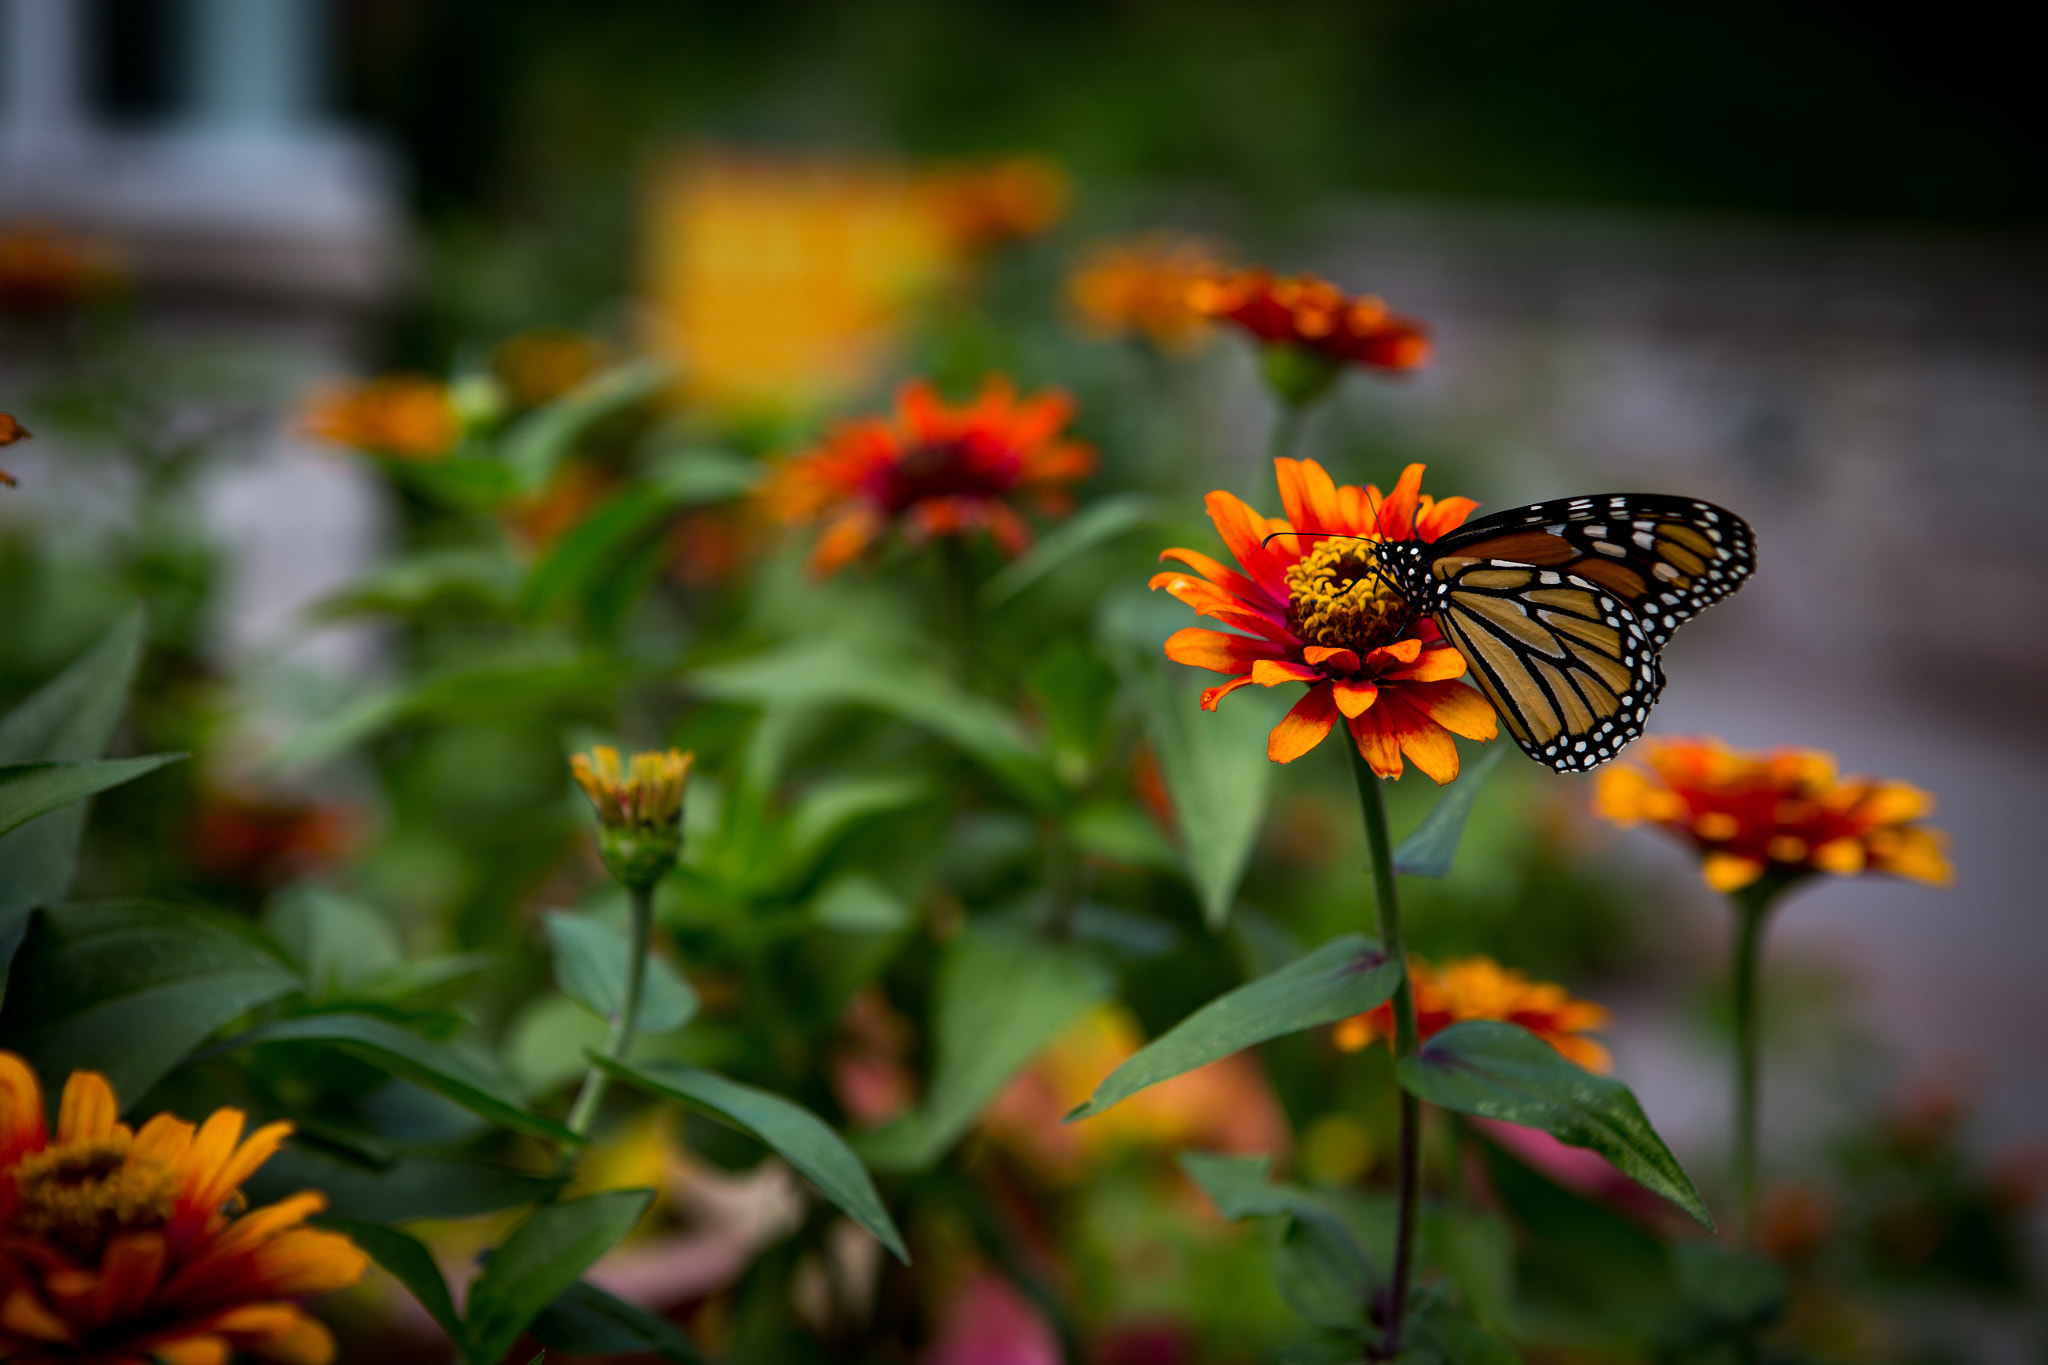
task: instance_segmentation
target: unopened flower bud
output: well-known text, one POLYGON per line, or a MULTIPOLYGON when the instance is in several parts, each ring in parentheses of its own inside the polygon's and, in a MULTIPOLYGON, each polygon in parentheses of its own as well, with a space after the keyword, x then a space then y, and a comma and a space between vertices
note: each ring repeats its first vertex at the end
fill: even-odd
POLYGON ((620 884, 633 891, 649 891, 674 867, 681 850, 681 817, 686 786, 695 755, 675 750, 638 753, 624 766, 616 748, 597 745, 590 754, 573 756, 572 773, 595 809, 600 825, 600 851, 607 869, 620 884))

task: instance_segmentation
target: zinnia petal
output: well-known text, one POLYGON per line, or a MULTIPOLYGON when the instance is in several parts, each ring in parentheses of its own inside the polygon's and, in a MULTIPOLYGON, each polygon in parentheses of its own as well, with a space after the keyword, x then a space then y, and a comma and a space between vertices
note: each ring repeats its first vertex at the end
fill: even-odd
POLYGON ((1165 642, 1165 653, 1170 660, 1187 665, 1235 675, 1245 673, 1257 663, 1272 659, 1276 651, 1271 643, 1225 632, 1189 627, 1178 631, 1165 642))
POLYGON ((1330 685, 1326 683, 1314 687, 1300 699, 1269 735, 1268 756, 1273 762, 1290 762, 1311 750, 1323 740, 1335 725, 1339 716, 1330 685))

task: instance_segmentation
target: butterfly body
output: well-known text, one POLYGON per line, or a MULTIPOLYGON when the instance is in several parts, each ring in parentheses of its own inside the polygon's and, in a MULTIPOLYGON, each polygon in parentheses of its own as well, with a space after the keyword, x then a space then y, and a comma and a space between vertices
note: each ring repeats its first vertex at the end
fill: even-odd
POLYGON ((1606 761, 1637 736, 1665 684, 1658 653, 1680 624, 1737 589, 1755 571, 1754 537, 1747 524, 1731 512, 1700 500, 1656 494, 1607 494, 1554 500, 1489 516, 1428 541, 1381 542, 1374 557, 1413 611, 1429 615, 1471 668, 1471 675, 1527 754, 1561 772, 1583 771, 1606 761))

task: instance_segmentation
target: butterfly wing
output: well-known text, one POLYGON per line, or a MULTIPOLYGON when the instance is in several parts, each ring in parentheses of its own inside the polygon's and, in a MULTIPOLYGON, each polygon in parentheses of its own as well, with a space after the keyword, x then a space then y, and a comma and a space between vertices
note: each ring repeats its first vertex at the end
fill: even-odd
POLYGON ((1754 572, 1754 535, 1739 517, 1704 501, 1660 495, 1621 494, 1562 499, 1501 513, 1459 529, 1435 541, 1417 587, 1444 633, 1472 667, 1474 677, 1525 752, 1560 771, 1581 771, 1603 763, 1640 734, 1649 709, 1664 687, 1658 652, 1680 624, 1734 591, 1754 572))

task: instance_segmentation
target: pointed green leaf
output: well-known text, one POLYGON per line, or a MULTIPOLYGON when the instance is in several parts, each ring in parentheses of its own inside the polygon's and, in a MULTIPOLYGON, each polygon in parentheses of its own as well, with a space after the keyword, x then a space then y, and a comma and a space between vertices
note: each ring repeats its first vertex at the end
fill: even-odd
POLYGON ((966 1132, 1011 1078, 1089 1009, 1114 994, 1114 976, 1101 960, 1080 947, 1050 943, 1031 934, 978 930, 963 934, 949 946, 937 975, 934 1029, 935 1063, 930 1087, 921 1108, 861 1140, 861 1151, 878 1170, 916 1170, 934 1164, 966 1132))
POLYGON ((1158 500, 1146 494, 1125 493, 1098 500, 1059 525, 1024 554, 988 580, 980 592, 983 607, 999 606, 1078 554, 1150 521, 1158 511, 1158 500))
POLYGON ((650 358, 632 361, 598 373, 567 394, 523 417, 504 439, 502 462, 510 472, 519 492, 533 492, 543 488, 586 430, 602 420, 652 396, 671 380, 674 368, 666 359, 650 358))
POLYGON ((652 1093, 707 1112, 757 1137, 811 1181, 823 1195, 868 1231, 904 1263, 909 1261, 907 1250, 868 1173, 850 1147, 823 1120, 804 1107, 782 1097, 699 1068, 673 1063, 654 1063, 632 1066, 595 1056, 592 1062, 617 1078, 652 1093))
POLYGON ((439 1157, 409 1155, 372 1167, 296 1137, 259 1169, 243 1187, 252 1205, 263 1206, 305 1189, 319 1189, 328 1199, 328 1211, 335 1217, 375 1223, 464 1218, 552 1199, 563 1182, 498 1166, 439 1157))
POLYGON ((161 754, 132 759, 26 763, 0 766, 0 835, 15 830, 42 815, 80 801, 103 790, 123 784, 183 758, 183 754, 161 754))
POLYGON ((1712 1217, 1687 1173, 1654 1130, 1628 1086, 1578 1067, 1529 1030, 1503 1021, 1473 1020, 1452 1025, 1433 1036, 1398 1067, 1400 1082, 1413 1095, 1444 1108, 1539 1129, 1568 1144, 1597 1151, 1627 1175, 1667 1199, 1711 1229, 1712 1217))
MULTIPOLYGON (((126 701, 141 653, 144 620, 138 608, 123 615, 84 655, 0 720, 0 765, 97 759, 103 755, 126 701)), ((73 879, 86 812, 82 807, 51 812, 29 826, 0 837, 0 924, 36 905, 56 904, 67 896, 73 879)))
POLYGON ((1484 783, 1507 750, 1497 744, 1467 766, 1459 778, 1441 796, 1421 825, 1394 850, 1395 871, 1405 875, 1440 878, 1449 874, 1473 805, 1484 783))
POLYGON ((373 1222, 323 1216, 316 1221, 322 1226, 347 1236, 389 1274, 399 1280, 461 1351, 464 1341, 464 1328, 443 1275, 429 1250, 418 1239, 400 1229, 373 1222))
POLYGON ((469 1297, 465 1327, 468 1360, 474 1365, 496 1365, 536 1317, 580 1279, 581 1275, 634 1228, 654 1198, 652 1190, 620 1190, 542 1207, 492 1252, 469 1297))
POLYGON ((1125 1061, 1101 1083, 1089 1100, 1066 1117, 1069 1122, 1098 1114, 1138 1091, 1263 1041, 1339 1020, 1377 1007, 1390 997, 1401 979, 1401 966, 1387 959, 1377 943, 1360 933, 1338 936, 1289 966, 1216 998, 1125 1061))
MULTIPOLYGON (((615 1021, 623 1006, 631 949, 626 929, 603 920, 570 912, 548 912, 543 919, 553 951, 555 978, 562 990, 607 1021, 615 1021)), ((682 1027, 695 1015, 699 1004, 694 991, 667 962, 649 954, 636 1028, 647 1034, 662 1034, 682 1027)))
POLYGON ((697 1365, 705 1359, 686 1335, 670 1320, 609 1294, 586 1281, 580 1281, 555 1300, 528 1328, 534 1337, 548 1347, 576 1356, 651 1354, 679 1365, 697 1365))
POLYGON ((1374 1265, 1347 1226, 1334 1216, 1295 1217, 1285 1232, 1275 1263, 1274 1276, 1282 1297, 1305 1320, 1321 1328, 1363 1331, 1370 1325, 1369 1312, 1380 1289, 1380 1277, 1374 1265))
POLYGON ((526 1111, 510 1082, 489 1072, 462 1053, 381 1018, 361 1014, 335 1013, 311 1015, 264 1024, 222 1042, 219 1051, 283 1043, 308 1043, 330 1047, 443 1096, 498 1126, 563 1143, 581 1144, 582 1139, 558 1123, 526 1111))
POLYGON ((60 1078, 81 1067, 105 1073, 122 1101, 133 1106, 158 1079, 208 1037, 242 1013, 298 988, 298 978, 246 924, 147 901, 53 907, 39 912, 16 963, 12 988, 0 1017, 0 1045, 27 1056, 44 1076, 60 1078))
POLYGON ((1206 1193, 1223 1218, 1230 1221, 1293 1215, 1314 1204, 1304 1192, 1293 1186, 1271 1182, 1271 1155, 1231 1156, 1189 1150, 1181 1153, 1177 1164, 1206 1193))

